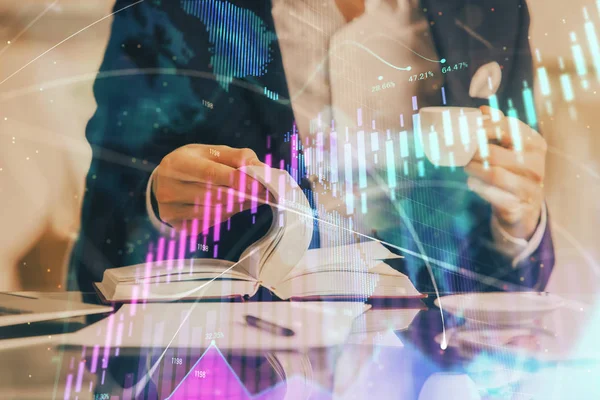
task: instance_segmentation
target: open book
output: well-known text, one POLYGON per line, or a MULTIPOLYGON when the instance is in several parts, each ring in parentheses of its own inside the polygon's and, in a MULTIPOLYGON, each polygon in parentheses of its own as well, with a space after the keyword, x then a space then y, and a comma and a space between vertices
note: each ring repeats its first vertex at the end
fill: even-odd
POLYGON ((313 232, 313 213, 305 195, 286 171, 255 166, 243 168, 244 172, 262 183, 278 201, 272 208, 274 215, 272 224, 267 234, 245 250, 238 262, 213 259, 191 259, 176 263, 156 262, 106 270, 102 282, 95 284, 99 292, 107 302, 154 301, 165 301, 187 299, 215 299, 251 297, 263 286, 283 300, 300 300, 362 298, 410 298, 425 297, 416 290, 408 277, 387 265, 383 260, 399 257, 375 241, 358 243, 330 248, 308 250, 313 232))

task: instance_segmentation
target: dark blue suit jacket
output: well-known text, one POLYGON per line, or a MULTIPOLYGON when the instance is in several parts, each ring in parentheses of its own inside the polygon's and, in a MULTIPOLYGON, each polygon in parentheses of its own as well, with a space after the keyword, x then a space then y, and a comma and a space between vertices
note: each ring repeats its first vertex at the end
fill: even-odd
MULTIPOLYGON (((85 132, 94 152, 83 205, 81 234, 72 256, 70 286, 91 291, 91 282, 101 280, 104 269, 144 262, 148 250, 154 251, 160 234, 149 221, 145 203, 145 192, 150 174, 163 157, 177 148, 190 143, 220 144, 252 148, 262 160, 267 153, 272 154, 275 165, 289 162, 289 139, 294 117, 289 103, 274 101, 255 88, 267 87, 284 99, 289 97, 280 51, 276 41, 272 45, 268 69, 264 75, 237 79, 226 89, 215 80, 211 58, 214 51, 207 32, 201 21, 185 12, 178 0, 147 0, 116 14, 105 57, 94 87, 98 107, 85 132), (214 106, 211 110, 202 100, 211 102, 214 106)), ((420 188, 418 183, 413 190, 414 201, 406 207, 429 256, 496 280, 469 279, 460 271, 434 267, 442 291, 518 289, 526 287, 544 289, 554 263, 554 255, 549 226, 538 250, 514 269, 511 261, 490 246, 490 206, 464 189, 458 195, 445 188, 420 188)), ((533 83, 531 54, 528 42, 529 15, 524 0, 423 0, 439 56, 450 63, 467 61, 469 66, 467 74, 446 74, 445 86, 449 105, 478 106, 484 102, 468 97, 469 80, 480 66, 496 60, 503 67, 503 81, 498 93, 500 107, 506 110, 509 97, 524 116, 522 97, 523 82, 533 83)), ((252 225, 248 212, 233 217, 230 232, 224 232, 220 242, 219 257, 233 259, 270 225, 269 211, 260 214, 258 223, 252 225)), ((251 10, 270 32, 275 32, 270 1, 232 0, 233 5, 251 10)), ((431 280, 420 258, 409 258, 401 266, 422 290, 431 290, 431 280)), ((413 235, 400 228, 375 233, 389 243, 418 252, 413 235)), ((459 170, 443 178, 464 183, 466 176, 459 170)), ((133 0, 116 0, 115 12, 132 4, 133 0)), ((441 177, 448 172, 432 171, 441 177)))

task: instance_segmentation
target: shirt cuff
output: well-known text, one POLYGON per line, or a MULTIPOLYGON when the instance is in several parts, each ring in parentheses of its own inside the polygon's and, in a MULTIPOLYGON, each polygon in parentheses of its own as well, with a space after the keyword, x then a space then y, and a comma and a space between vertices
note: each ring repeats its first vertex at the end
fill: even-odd
POLYGON ((159 217, 155 213, 152 203, 152 186, 157 169, 154 169, 148 181, 146 192, 146 210, 150 221, 155 228, 161 232, 165 233, 170 234, 173 229, 171 226, 161 221, 159 217))
POLYGON ((537 250, 543 238, 546 229, 547 221, 547 208, 545 203, 542 204, 541 218, 537 228, 530 240, 528 241, 524 239, 514 237, 504 230, 495 216, 492 216, 491 223, 491 231, 494 242, 494 247, 500 252, 509 257, 513 257, 512 266, 514 268, 521 262, 526 259, 537 250))

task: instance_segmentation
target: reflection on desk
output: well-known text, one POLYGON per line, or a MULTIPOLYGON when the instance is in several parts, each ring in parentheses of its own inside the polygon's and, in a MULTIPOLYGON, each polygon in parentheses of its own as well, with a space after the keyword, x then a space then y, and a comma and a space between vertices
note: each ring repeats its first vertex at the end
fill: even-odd
MULTIPOLYGON (((443 352, 434 338, 441 332, 440 311, 436 308, 371 309, 364 313, 359 303, 332 303, 304 304, 308 311, 296 308, 289 303, 181 303, 165 304, 153 311, 150 304, 123 307, 111 316, 75 332, 67 322, 62 326, 71 333, 29 338, 22 346, 5 347, 5 343, 14 343, 16 334, 9 341, 0 341, 0 356, 3 360, 0 381, 4 399, 48 398, 48 393, 56 393, 56 398, 180 399, 185 398, 220 399, 279 399, 288 398, 328 399, 397 398, 417 400, 425 383, 440 381, 431 378, 434 374, 466 376, 473 380, 482 399, 537 399, 564 398, 573 391, 581 395, 572 398, 595 398, 600 389, 593 385, 600 377, 597 339, 599 326, 591 297, 587 302, 567 302, 565 308, 547 316, 539 328, 555 331, 570 355, 586 354, 588 359, 566 359, 522 358, 502 348, 489 347, 468 352, 450 336, 450 347, 443 352), (299 333, 299 342, 285 342, 288 338, 277 338, 258 330, 255 335, 236 317, 250 309, 262 313, 263 317, 286 315, 273 321, 286 327, 302 321, 307 330, 299 333), (181 326, 185 310, 193 306, 206 313, 191 313, 181 326), (324 306, 332 311, 328 318, 315 317, 324 306), (321 334, 331 329, 343 337, 321 334), (245 307, 243 311, 234 311, 233 305, 245 307)), ((469 328, 464 321, 446 314, 445 318, 447 331, 469 328)))

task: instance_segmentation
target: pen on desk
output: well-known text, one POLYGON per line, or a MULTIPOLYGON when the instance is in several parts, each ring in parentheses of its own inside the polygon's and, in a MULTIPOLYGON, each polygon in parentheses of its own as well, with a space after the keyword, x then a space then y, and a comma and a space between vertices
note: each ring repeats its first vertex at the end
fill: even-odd
POLYGON ((250 315, 246 315, 245 320, 248 325, 256 328, 270 333, 274 335, 287 337, 296 335, 293 330, 268 322, 256 317, 250 315))

